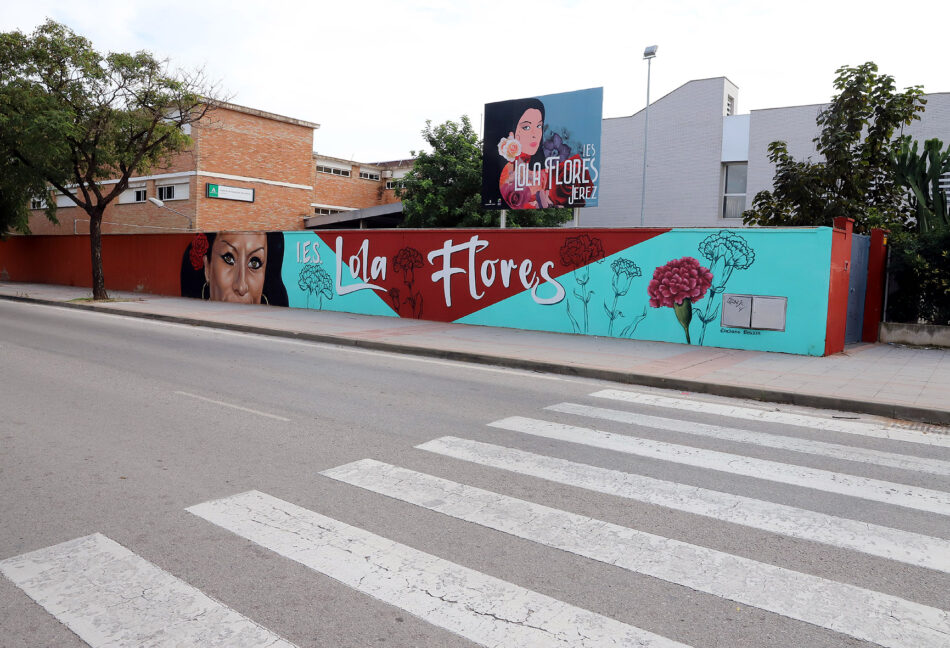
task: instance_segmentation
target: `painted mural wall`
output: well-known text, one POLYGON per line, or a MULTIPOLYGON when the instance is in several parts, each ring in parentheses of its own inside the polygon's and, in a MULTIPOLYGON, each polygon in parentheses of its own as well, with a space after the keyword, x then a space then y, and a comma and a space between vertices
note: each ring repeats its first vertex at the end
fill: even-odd
POLYGON ((193 297, 398 317, 720 347, 819 355, 825 353, 833 234, 831 228, 796 228, 792 229, 482 230, 385 230, 198 234, 187 246, 181 258, 181 294, 193 297))

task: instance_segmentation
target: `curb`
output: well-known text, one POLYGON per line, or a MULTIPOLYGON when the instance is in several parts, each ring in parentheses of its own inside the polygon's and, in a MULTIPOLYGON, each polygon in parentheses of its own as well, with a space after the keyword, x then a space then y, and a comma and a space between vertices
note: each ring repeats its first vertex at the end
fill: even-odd
POLYGON ((67 302, 20 296, 0 295, 0 299, 83 310, 194 326, 321 343, 401 354, 465 362, 644 386, 785 404, 823 409, 831 409, 925 423, 944 425, 950 424, 950 411, 889 403, 871 402, 852 399, 702 381, 555 363, 546 361, 521 359, 474 352, 446 350, 403 344, 355 339, 326 334, 300 332, 186 317, 127 310, 88 303, 67 302))

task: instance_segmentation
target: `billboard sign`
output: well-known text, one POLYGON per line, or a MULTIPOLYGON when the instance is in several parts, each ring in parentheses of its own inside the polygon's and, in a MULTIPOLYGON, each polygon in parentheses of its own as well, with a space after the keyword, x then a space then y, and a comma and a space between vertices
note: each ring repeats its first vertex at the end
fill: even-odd
POLYGON ((490 103, 485 105, 485 129, 483 149, 482 206, 489 209, 537 209, 551 207, 590 207, 597 206, 603 93, 602 87, 578 91, 490 103))

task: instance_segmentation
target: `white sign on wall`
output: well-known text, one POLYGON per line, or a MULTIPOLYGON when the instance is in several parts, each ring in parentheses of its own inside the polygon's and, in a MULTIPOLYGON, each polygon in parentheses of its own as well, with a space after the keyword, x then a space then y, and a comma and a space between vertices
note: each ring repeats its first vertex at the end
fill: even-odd
POLYGON ((780 331, 784 331, 786 324, 787 298, 783 297, 755 295, 724 294, 721 315, 721 325, 727 327, 780 331))
POLYGON ((206 183, 206 197, 211 198, 249 202, 254 202, 255 194, 255 190, 251 189, 210 183, 206 183))

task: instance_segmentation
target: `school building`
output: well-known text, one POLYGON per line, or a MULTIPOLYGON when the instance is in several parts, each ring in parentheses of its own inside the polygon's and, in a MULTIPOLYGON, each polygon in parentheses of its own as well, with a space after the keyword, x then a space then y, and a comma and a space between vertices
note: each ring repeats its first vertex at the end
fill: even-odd
MULTIPOLYGON (((321 226, 320 220, 339 226, 360 226, 359 210, 397 203, 393 188, 412 166, 412 160, 364 164, 314 153, 314 133, 320 124, 223 102, 214 108, 206 118, 186 128, 194 143, 189 149, 173 157, 168 165, 131 179, 128 187, 103 215, 102 233, 168 233, 186 231, 259 230, 296 230, 321 226)), ((43 200, 34 200, 30 227, 33 234, 88 234, 88 215, 66 196, 56 192, 58 226, 49 222, 42 210, 43 200)))

